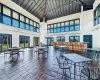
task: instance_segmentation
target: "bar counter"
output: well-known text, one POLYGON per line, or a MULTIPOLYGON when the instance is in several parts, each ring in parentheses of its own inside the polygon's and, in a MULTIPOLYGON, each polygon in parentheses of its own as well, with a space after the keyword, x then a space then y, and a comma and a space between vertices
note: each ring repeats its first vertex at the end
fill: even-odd
POLYGON ((87 47, 87 43, 85 42, 54 42, 53 44, 54 48, 61 46, 67 46, 68 49, 72 51, 82 51, 82 49, 86 49, 87 47))

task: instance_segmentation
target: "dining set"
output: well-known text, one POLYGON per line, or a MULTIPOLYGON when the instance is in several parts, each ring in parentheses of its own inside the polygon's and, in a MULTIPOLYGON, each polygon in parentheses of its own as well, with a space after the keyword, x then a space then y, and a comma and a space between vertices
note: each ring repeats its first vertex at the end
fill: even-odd
POLYGON ((38 59, 40 59, 40 55, 42 55, 43 60, 47 59, 48 57, 48 46, 38 46, 34 47, 36 48, 35 52, 37 53, 38 59))
MULTIPOLYGON (((16 46, 11 48, 5 49, 3 52, 4 53, 4 62, 8 54, 10 55, 9 58, 11 61, 17 61, 20 56, 20 53, 23 53, 23 56, 24 56, 24 49, 25 49, 25 47, 16 47, 16 46)), ((43 59, 46 59, 48 57, 48 47, 47 46, 35 46, 33 47, 33 46, 32 47, 26 47, 29 48, 31 53, 33 53, 34 52, 34 49, 35 51, 38 54, 38 60, 41 54, 42 55, 43 59), (36 49, 36 50, 35 49, 36 49)))
MULTIPOLYGON (((93 61, 94 63, 94 59, 90 58, 89 57, 74 53, 67 52, 62 54, 62 52, 60 52, 60 55, 55 58, 57 58, 57 62, 59 67, 63 72, 62 79, 63 80, 63 79, 65 75, 66 77, 69 72, 69 76, 68 76, 70 79, 71 80, 100 80, 100 67, 98 66, 94 66, 93 61), (67 70, 68 70, 70 71, 66 73, 67 70)), ((62 50, 62 48, 64 47, 60 46, 62 50)), ((99 49, 98 50, 99 52, 99 49)), ((59 74, 59 71, 58 72, 59 74)))
POLYGON ((17 61, 19 56, 20 56, 20 52, 22 52, 24 56, 24 48, 22 47, 15 47, 17 46, 10 48, 6 49, 2 52, 4 52, 4 61, 7 56, 7 54, 11 55, 9 57, 11 61, 17 61))

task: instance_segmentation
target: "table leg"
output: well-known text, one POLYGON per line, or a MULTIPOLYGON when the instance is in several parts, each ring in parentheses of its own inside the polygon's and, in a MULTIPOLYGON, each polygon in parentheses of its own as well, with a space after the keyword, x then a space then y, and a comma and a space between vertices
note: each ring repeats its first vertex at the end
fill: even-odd
POLYGON ((76 80, 76 63, 74 63, 74 80, 76 80))

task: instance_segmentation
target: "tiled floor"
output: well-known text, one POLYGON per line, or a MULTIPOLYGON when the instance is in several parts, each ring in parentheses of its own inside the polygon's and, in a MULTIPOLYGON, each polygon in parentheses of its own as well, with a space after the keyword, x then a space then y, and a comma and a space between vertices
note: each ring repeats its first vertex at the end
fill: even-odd
MULTIPOLYGON (((10 62, 9 56, 8 54, 5 59, 4 61, 4 56, 2 53, 0 56, 0 80, 61 80, 62 74, 62 70, 59 70, 59 74, 57 76, 58 66, 57 61, 55 57, 58 55, 59 55, 59 51, 56 51, 52 48, 54 47, 49 47, 48 59, 44 60, 41 57, 38 61, 36 52, 33 51, 29 49, 25 49, 24 52, 24 56, 23 53, 20 53, 20 56, 17 62, 10 62)), ((68 77, 65 77, 66 78, 62 80, 70 80, 68 77)), ((73 68, 70 70, 73 72, 73 68)), ((69 71, 67 75, 68 76, 69 76, 69 71)), ((79 77, 76 79, 79 80, 79 77)), ((72 73, 72 77, 73 78, 73 74, 72 73)), ((73 79, 71 79, 72 80, 73 80, 73 79)))

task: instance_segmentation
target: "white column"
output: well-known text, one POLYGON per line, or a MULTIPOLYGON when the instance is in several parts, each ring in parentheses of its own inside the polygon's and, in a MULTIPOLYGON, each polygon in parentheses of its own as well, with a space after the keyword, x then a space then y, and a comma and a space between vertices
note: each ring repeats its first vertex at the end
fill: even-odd
POLYGON ((81 6, 81 12, 83 12, 83 6, 81 6))
POLYGON ((45 39, 47 32, 47 23, 45 22, 41 22, 40 25, 40 43, 41 41, 44 45, 46 43, 45 40, 45 39))
POLYGON ((65 35, 65 42, 69 42, 69 35, 65 35))
POLYGON ((56 36, 54 36, 54 42, 58 41, 56 40, 56 36))

